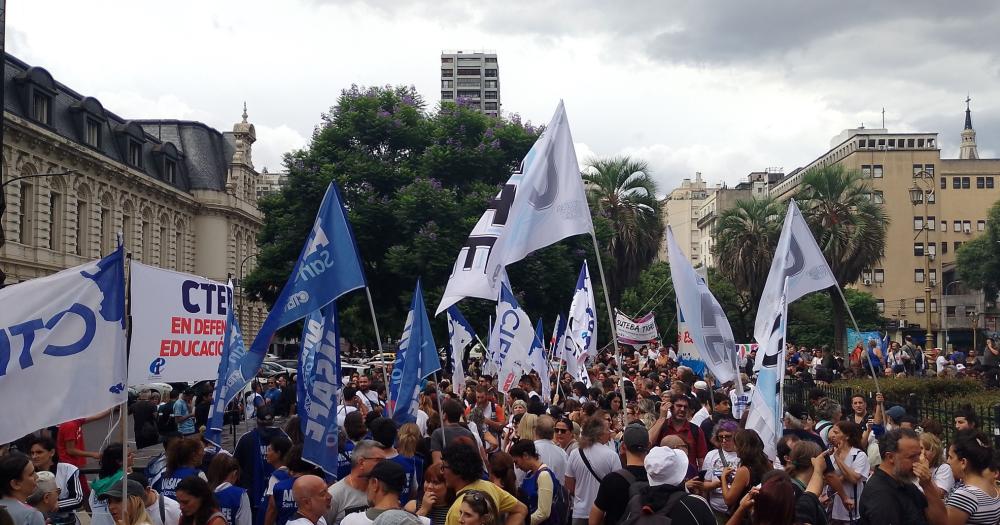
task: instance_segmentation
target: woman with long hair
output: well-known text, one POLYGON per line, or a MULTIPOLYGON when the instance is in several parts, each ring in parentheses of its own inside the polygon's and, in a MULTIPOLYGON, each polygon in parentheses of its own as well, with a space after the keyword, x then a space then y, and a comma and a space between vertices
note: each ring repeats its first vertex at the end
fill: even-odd
POLYGON ((445 481, 443 468, 441 462, 428 466, 423 475, 422 492, 417 499, 412 500, 406 504, 405 510, 430 520, 432 525, 444 525, 451 505, 454 501, 454 495, 449 491, 445 481))
POLYGON ((72 464, 60 462, 57 454, 55 441, 48 436, 35 438, 29 449, 30 457, 36 471, 47 471, 53 474, 59 491, 58 500, 58 510, 48 515, 51 525, 71 525, 76 523, 75 511, 81 508, 84 501, 79 469, 72 464))
POLYGON ((728 521, 726 525, 739 525, 743 523, 746 515, 750 513, 750 524, 755 525, 787 525, 795 523, 795 506, 794 487, 786 472, 775 470, 768 473, 763 480, 760 487, 749 490, 741 499, 737 508, 728 521))
POLYGON ((399 455, 412 461, 414 466, 415 476, 418 488, 423 484, 423 476, 425 468, 425 457, 419 450, 423 441, 419 427, 414 423, 408 423, 401 425, 398 431, 396 448, 399 455))
POLYGON ((830 429, 829 436, 830 443, 833 448, 829 455, 833 463, 836 477, 840 480, 841 488, 836 488, 832 514, 833 522, 837 524, 850 523, 856 521, 859 517, 857 506, 860 500, 864 484, 870 474, 870 464, 867 454, 862 449, 862 435, 861 426, 850 420, 841 420, 830 429))
POLYGON ((1000 493, 996 485, 993 474, 987 473, 993 465, 993 451, 989 444, 989 438, 980 432, 972 430, 966 430, 959 433, 948 454, 948 462, 956 478, 962 481, 962 486, 955 489, 947 498, 946 505, 949 525, 975 525, 1000 523, 1000 493))
POLYGON ((143 497, 139 495, 144 493, 143 487, 137 482, 129 480, 126 498, 122 500, 120 490, 114 494, 106 494, 100 498, 105 501, 111 514, 115 521, 116 525, 152 525, 153 521, 147 511, 143 497), (123 521, 123 509, 125 514, 123 521))
POLYGON ((241 473, 239 463, 230 454, 217 454, 211 461, 207 474, 209 487, 214 491, 220 510, 229 525, 252 525, 252 518, 249 497, 245 489, 236 485, 241 473))
POLYGON ((183 479, 176 487, 176 499, 180 505, 181 513, 179 525, 227 525, 225 518, 219 508, 213 492, 205 480, 195 475, 183 479))
POLYGON ((922 454, 928 463, 935 486, 940 490, 940 497, 945 498, 951 491, 955 484, 955 479, 950 466, 945 460, 943 444, 937 435, 930 433, 925 430, 920 436, 919 440, 921 445, 922 454))
POLYGON ((824 487, 824 479, 823 474, 826 467, 826 457, 821 448, 817 443, 807 440, 802 440, 794 443, 788 456, 785 469, 794 486, 795 492, 795 522, 813 525, 826 525, 827 521, 825 509, 819 499, 824 487))
POLYGON ((97 498, 113 486, 122 484, 122 477, 131 472, 134 458, 134 451, 128 449, 127 462, 123 468, 123 447, 121 443, 110 443, 100 453, 98 479, 90 484, 91 491, 89 498, 89 503, 91 510, 91 525, 116 525, 115 521, 110 512, 106 501, 102 501, 97 498))
POLYGON ((181 481, 190 476, 198 476, 205 480, 205 475, 199 467, 203 462, 204 446, 200 439, 192 438, 182 438, 173 443, 166 453, 166 469, 161 484, 161 494, 176 500, 176 488, 181 481))
POLYGON ((734 436, 734 443, 739 463, 738 467, 724 467, 721 479, 722 496, 726 504, 730 509, 736 506, 752 487, 761 483, 764 475, 772 469, 772 464, 764 452, 764 446, 759 436, 754 430, 744 429, 736 432, 734 436), (731 472, 735 472, 735 476, 729 477, 731 472))
POLYGON ((512 456, 506 452, 498 452, 489 457, 489 473, 490 481, 511 494, 517 494, 517 484, 514 460, 512 456))
POLYGON ((500 522, 498 512, 491 496, 481 491, 475 490, 470 490, 463 493, 459 517, 459 525, 496 525, 500 522))

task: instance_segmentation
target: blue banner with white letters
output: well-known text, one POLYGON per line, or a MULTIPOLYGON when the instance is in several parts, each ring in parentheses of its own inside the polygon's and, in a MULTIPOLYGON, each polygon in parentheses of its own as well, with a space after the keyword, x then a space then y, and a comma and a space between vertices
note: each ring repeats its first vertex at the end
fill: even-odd
POLYGON ((228 402, 246 386, 247 382, 242 375, 241 370, 244 360, 253 359, 247 352, 244 343, 240 326, 234 314, 234 309, 229 307, 226 322, 226 329, 223 342, 222 356, 219 365, 212 406, 210 410, 208 427, 204 434, 206 440, 221 447, 221 434, 224 424, 224 414, 228 402))
POLYGON ((342 383, 339 338, 339 328, 336 301, 307 317, 303 333, 303 349, 299 363, 298 383, 300 390, 297 407, 303 438, 302 459, 321 467, 329 476, 336 476, 338 469, 338 429, 337 413, 342 397, 342 383))
POLYGON ((422 380, 441 369, 440 361, 425 307, 420 280, 418 280, 402 335, 399 342, 399 348, 391 379, 390 398, 394 403, 392 410, 392 418, 400 425, 416 420, 419 387, 422 380))

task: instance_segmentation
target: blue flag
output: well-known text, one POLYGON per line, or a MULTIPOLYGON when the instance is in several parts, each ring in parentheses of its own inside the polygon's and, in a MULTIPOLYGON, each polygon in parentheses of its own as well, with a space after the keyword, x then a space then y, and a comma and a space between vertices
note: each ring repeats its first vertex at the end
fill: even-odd
POLYGON ((441 369, 440 361, 425 308, 420 280, 418 279, 411 305, 400 341, 391 381, 390 398, 393 402, 392 418, 400 425, 416 421, 419 386, 422 380, 441 369))
POLYGON ((222 447, 221 434, 224 423, 224 414, 229 400, 245 387, 247 382, 241 372, 241 365, 248 357, 239 324, 234 315, 234 308, 228 309, 224 341, 213 398, 213 403, 210 410, 208 427, 204 434, 205 439, 216 445, 222 447))
POLYGON ((299 387, 298 411, 303 438, 302 459, 321 467, 329 476, 336 476, 338 469, 338 425, 337 414, 342 395, 342 383, 339 341, 340 337, 336 303, 332 302, 321 310, 312 314, 307 318, 302 340, 302 352, 299 363, 298 383, 299 387))
POLYGON ((327 305, 347 292, 367 286, 351 230, 336 186, 330 182, 312 228, 293 271, 252 343, 249 352, 239 367, 243 375, 243 382, 236 391, 242 388, 258 371, 275 332, 279 329, 306 316, 327 305))

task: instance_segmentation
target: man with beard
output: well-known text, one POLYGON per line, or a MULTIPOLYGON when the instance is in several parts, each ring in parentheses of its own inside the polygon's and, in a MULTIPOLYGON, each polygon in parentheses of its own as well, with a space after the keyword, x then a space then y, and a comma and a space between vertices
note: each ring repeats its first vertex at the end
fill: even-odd
POLYGON ((371 382, 369 376, 363 375, 358 378, 358 390, 356 396, 363 403, 365 403, 369 411, 374 410, 380 410, 381 404, 377 392, 371 389, 371 382))
POLYGON ((936 494, 936 490, 927 459, 923 456, 918 435, 910 429, 894 429, 880 437, 881 464, 865 485, 865 493, 860 503, 860 525, 919 525, 947 523, 947 513, 943 500, 937 497, 927 498, 924 493, 936 494), (919 482, 920 488, 915 484, 915 480, 919 482))

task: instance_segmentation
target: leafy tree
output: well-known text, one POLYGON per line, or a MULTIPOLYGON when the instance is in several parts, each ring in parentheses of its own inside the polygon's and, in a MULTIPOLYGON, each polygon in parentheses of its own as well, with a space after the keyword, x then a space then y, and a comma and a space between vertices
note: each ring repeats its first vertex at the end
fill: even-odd
POLYGON ((742 292, 716 268, 710 268, 708 272, 708 286, 725 313, 732 329, 736 343, 750 343, 754 341, 753 335, 754 323, 757 311, 758 301, 752 299, 748 293, 742 292))
POLYGON ((957 266, 959 278, 963 281, 963 285, 968 288, 982 290, 988 299, 996 298, 1000 288, 1000 237, 1000 202, 996 202, 990 209, 988 215, 986 232, 971 241, 964 243, 957 253, 957 266))
POLYGON ((676 344, 677 331, 676 316, 676 301, 668 262, 657 261, 649 265, 646 269, 639 273, 635 284, 623 291, 619 309, 628 316, 639 317, 653 311, 659 333, 662 341, 666 344, 676 344))
MULTIPOLYGON (((834 327, 829 321, 833 315, 835 303, 842 303, 839 295, 833 297, 829 294, 810 294, 789 305, 789 323, 787 329, 787 340, 797 345, 804 345, 811 348, 828 345, 835 340, 834 327)), ((878 310, 876 298, 870 294, 851 289, 845 289, 845 295, 852 311, 862 331, 879 330, 884 326, 884 320, 878 310)))
MULTIPOLYGON (((733 207, 720 213, 716 230, 716 244, 712 249, 717 261, 717 271, 720 278, 731 283, 742 297, 739 302, 745 305, 753 304, 754 311, 760 300, 780 233, 785 209, 783 205, 771 198, 738 200, 733 207)), ((751 307, 745 306, 739 308, 744 313, 749 312, 751 307)))
MULTIPOLYGON (((884 257, 886 244, 886 233, 889 220, 883 206, 874 202, 871 198, 872 189, 857 170, 846 170, 842 165, 837 164, 811 170, 803 176, 802 189, 799 194, 802 212, 827 260, 840 287, 858 281, 864 269, 873 267, 884 257)), ((832 301, 833 338, 835 351, 846 351, 846 331, 847 313, 837 289, 832 287, 829 291, 832 301)))
POLYGON ((589 184, 588 196, 593 214, 608 220, 612 235, 605 248, 615 266, 607 275, 612 303, 617 304, 624 289, 635 282, 643 268, 655 259, 663 234, 663 227, 656 195, 656 185, 645 162, 625 156, 589 160, 582 177, 589 184))

